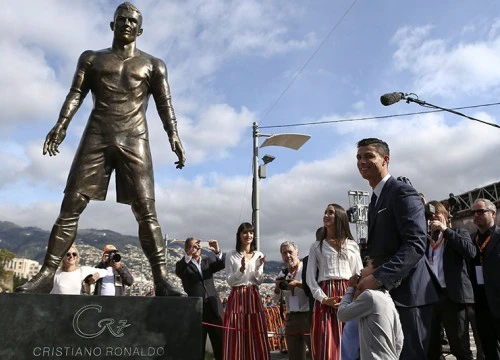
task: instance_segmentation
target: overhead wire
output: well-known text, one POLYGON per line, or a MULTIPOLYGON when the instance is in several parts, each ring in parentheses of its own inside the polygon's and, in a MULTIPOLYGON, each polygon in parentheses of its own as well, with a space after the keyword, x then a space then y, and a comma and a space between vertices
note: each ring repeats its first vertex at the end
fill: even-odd
MULTIPOLYGON (((417 115, 430 113, 445 112, 446 110, 435 109, 437 110, 428 110, 424 111, 414 112, 399 114, 395 114, 376 116, 356 118, 352 118, 320 121, 286 124, 277 125, 259 126, 260 129, 282 128, 289 127, 309 126, 314 125, 320 125, 332 123, 352 122, 359 121, 376 120, 417 115)), ((500 101, 495 103, 490 103, 451 108, 451 110, 457 110, 479 108, 483 107, 496 106, 500 105, 500 101)))
POLYGON ((340 18, 334 25, 323 40, 307 60, 304 64, 295 74, 290 81, 281 92, 262 117, 261 123, 266 119, 269 114, 274 108, 294 83, 308 65, 317 54, 324 45, 328 39, 332 34, 338 27, 356 4, 358 0, 354 0, 349 7, 340 18))

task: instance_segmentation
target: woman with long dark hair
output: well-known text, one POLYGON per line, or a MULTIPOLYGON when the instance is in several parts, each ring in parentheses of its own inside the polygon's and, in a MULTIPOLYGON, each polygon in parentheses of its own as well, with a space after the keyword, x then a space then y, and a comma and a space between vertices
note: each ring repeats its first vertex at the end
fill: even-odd
POLYGON ((336 311, 341 299, 347 289, 347 282, 353 275, 358 274, 363 267, 358 245, 353 239, 350 229, 346 211, 338 204, 329 204, 324 212, 323 221, 323 229, 317 233, 319 240, 314 242, 310 247, 307 271, 307 283, 315 300, 311 330, 311 340, 313 360, 341 360, 340 343, 342 332, 342 323, 337 320, 336 311))
POLYGON ((264 311, 258 288, 262 282, 263 270, 265 259, 264 254, 257 250, 254 240, 254 227, 249 223, 242 223, 238 228, 236 235, 236 249, 226 254, 225 266, 228 284, 232 289, 227 302, 224 319, 224 327, 223 360, 270 360, 270 354, 267 339, 267 332, 264 311))

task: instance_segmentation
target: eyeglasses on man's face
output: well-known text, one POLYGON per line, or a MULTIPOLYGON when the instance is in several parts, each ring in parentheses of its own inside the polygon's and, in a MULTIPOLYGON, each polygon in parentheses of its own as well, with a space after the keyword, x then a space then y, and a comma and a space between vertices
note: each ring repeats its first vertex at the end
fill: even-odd
POLYGON ((473 215, 482 215, 488 212, 492 211, 493 210, 485 209, 476 209, 471 211, 473 215))
POLYGON ((67 258, 74 257, 74 258, 78 257, 78 254, 75 252, 68 252, 67 254, 66 252, 66 256, 67 258))

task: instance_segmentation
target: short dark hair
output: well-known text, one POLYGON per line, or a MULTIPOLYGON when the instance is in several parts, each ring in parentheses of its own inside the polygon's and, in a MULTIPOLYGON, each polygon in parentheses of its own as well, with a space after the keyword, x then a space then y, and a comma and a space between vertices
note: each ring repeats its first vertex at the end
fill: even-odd
POLYGON ((185 250, 187 250, 190 242, 193 240, 199 240, 193 237, 188 237, 187 239, 186 237, 185 244, 185 250))
POLYGON ((361 140, 357 143, 357 147, 370 146, 374 146, 379 154, 383 156, 390 156, 390 150, 388 145, 385 141, 375 138, 366 138, 361 140))
POLYGON ((142 24, 142 14, 138 8, 129 2, 128 1, 121 4, 116 8, 113 18, 114 21, 119 11, 123 10, 134 11, 132 12, 137 12, 139 16, 139 28, 142 24))

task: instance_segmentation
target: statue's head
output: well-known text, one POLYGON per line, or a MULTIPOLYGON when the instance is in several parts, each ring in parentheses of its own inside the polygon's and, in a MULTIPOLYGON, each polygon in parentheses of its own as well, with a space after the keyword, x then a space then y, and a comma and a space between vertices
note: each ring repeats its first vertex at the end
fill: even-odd
POLYGON ((121 23, 128 21, 135 24, 130 25, 134 34, 134 38, 142 34, 143 31, 142 26, 142 15, 138 8, 129 2, 126 2, 119 5, 116 9, 114 15, 113 20, 110 24, 111 29, 115 32, 115 37, 117 34, 117 29, 124 24, 121 23))

